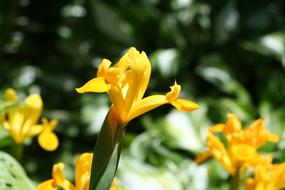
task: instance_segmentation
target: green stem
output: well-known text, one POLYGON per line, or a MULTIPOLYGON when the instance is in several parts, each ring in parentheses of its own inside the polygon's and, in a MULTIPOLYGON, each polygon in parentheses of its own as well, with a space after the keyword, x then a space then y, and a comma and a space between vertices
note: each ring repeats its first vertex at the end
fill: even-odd
POLYGON ((89 190, 108 190, 110 187, 115 176, 119 161, 120 157, 121 148, 125 132, 125 128, 119 123, 119 119, 115 110, 112 106, 106 117, 97 139, 95 147, 93 153, 93 157, 91 171, 90 183, 89 190))
POLYGON ((19 144, 15 143, 13 154, 17 161, 21 163, 23 158, 23 152, 24 148, 23 144, 19 144))
POLYGON ((234 176, 232 178, 230 189, 231 190, 239 190, 240 188, 240 178, 239 171, 236 172, 238 173, 234 176))

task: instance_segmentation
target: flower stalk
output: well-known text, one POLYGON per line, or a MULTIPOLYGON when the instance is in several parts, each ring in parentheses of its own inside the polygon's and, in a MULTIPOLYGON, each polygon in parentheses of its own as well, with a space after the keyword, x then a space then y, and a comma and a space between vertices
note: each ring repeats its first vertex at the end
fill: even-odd
POLYGON ((90 190, 109 189, 113 180, 115 176, 119 161, 121 150, 122 145, 125 132, 125 126, 119 124, 118 116, 114 108, 115 107, 111 107, 106 117, 98 137, 93 153, 95 155, 101 155, 93 158, 92 163, 91 175, 90 186, 90 190))
POLYGON ((231 183, 230 190, 239 190, 240 188, 240 174, 239 170, 238 170, 235 176, 232 176, 231 181, 231 183))
POLYGON ((15 143, 13 147, 13 152, 12 150, 15 159, 19 162, 21 163, 23 159, 24 145, 19 143, 15 143))

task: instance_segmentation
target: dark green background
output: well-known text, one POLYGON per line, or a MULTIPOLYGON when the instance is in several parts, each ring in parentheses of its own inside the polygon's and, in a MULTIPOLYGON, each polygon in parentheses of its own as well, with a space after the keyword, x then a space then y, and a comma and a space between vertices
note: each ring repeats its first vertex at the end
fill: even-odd
MULTIPOLYGON (((285 104, 285 0, 254 0, 250 1, 220 0, 142 0, 138 1, 124 0, 115 1, 77 0, 70 1, 64 0, 53 1, 49 0, 0 0, 0 87, 2 94, 8 86, 15 88, 23 97, 33 92, 40 92, 44 102, 43 116, 60 119, 56 131, 61 143, 59 149, 52 153, 43 151, 35 141, 25 148, 24 165, 30 177, 37 182, 49 178, 52 166, 55 162, 62 161, 72 164, 75 154, 92 150, 96 139, 96 134, 88 130, 92 116, 86 116, 89 108, 97 109, 110 104, 107 95, 77 94, 74 89, 95 76, 98 65, 104 57, 115 63, 127 49, 132 46, 147 53, 152 63, 152 75, 147 94, 159 92, 167 92, 175 79, 182 85, 182 95, 205 106, 206 110, 202 118, 210 122, 225 122, 227 112, 235 112, 246 125, 259 117, 266 117, 269 129, 284 137, 285 104), (166 62, 170 64, 168 68, 166 62)), ((133 139, 139 134, 146 133, 152 125, 172 109, 169 105, 147 114, 147 118, 152 118, 150 123, 141 119, 131 122, 127 130, 128 135, 125 145, 126 152, 133 139)), ((170 147, 166 143, 162 143, 164 148, 184 159, 192 159, 196 153, 170 147)), ((285 159, 283 146, 268 146, 265 150, 279 151, 274 160, 281 161, 285 159)), ((157 167, 160 153, 155 150, 151 158, 146 157, 145 162, 157 167)), ((154 136, 164 142, 158 131, 154 136)), ((9 147, 2 145, 3 149, 8 151, 9 147)), ((213 181, 211 186, 220 185, 213 181)), ((194 126, 198 128, 205 128, 208 126, 194 126)))

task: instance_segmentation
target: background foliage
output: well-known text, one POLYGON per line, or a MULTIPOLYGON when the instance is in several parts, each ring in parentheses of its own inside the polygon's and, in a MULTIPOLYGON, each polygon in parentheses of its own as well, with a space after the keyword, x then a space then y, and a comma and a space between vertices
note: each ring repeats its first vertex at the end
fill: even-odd
MULTIPOLYGON (((67 163, 66 171, 71 179, 74 160, 79 153, 92 150, 96 139, 96 135, 110 104, 106 95, 97 95, 91 94, 79 95, 73 90, 93 77, 102 58, 107 58, 114 62, 131 46, 146 52, 152 63, 153 71, 148 92, 166 92, 175 79, 182 85, 183 96, 200 103, 202 107, 197 111, 188 114, 176 112, 169 106, 157 109, 129 124, 118 175, 120 183, 124 190, 143 189, 159 190, 164 189, 174 190, 191 189, 227 189, 228 176, 215 162, 209 161, 204 165, 197 167, 192 160, 196 154, 205 149, 205 129, 213 123, 224 122, 226 113, 232 112, 238 115, 245 125, 259 117, 265 117, 269 129, 281 136, 280 144, 266 146, 262 151, 269 152, 273 151, 276 161, 285 161, 284 146, 285 90, 285 2, 281 0, 238 1, 234 0, 140 0, 136 1, 126 0, 111 1, 87 0, 36 1, 30 0, 1 0, 0 5, 0 86, 2 95, 7 87, 14 87, 23 97, 33 92, 40 92, 44 101, 44 116, 59 118, 59 125, 56 130, 61 142, 59 149, 52 153, 43 151, 36 142, 28 142, 25 148, 23 165, 30 178, 36 182, 50 178, 52 165, 59 161, 67 163)), ((0 135, 0 149, 8 151, 12 143, 7 133, 1 128, 0 135)))

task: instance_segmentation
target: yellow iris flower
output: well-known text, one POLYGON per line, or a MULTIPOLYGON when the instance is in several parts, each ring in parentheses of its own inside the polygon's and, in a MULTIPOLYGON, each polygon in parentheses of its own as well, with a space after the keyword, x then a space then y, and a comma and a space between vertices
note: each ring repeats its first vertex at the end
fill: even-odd
POLYGON ((278 136, 271 133, 266 129, 264 127, 264 119, 259 119, 252 123, 248 128, 242 129, 240 121, 232 114, 228 114, 228 119, 226 124, 218 124, 213 126, 208 129, 208 134, 207 138, 208 150, 200 154, 196 159, 196 163, 198 164, 202 162, 212 156, 218 161, 222 164, 222 165, 231 175, 235 175, 239 172, 243 171, 247 167, 254 167, 260 164, 268 162, 272 158, 269 156, 262 156, 258 154, 257 149, 269 141, 270 142, 276 142, 280 139, 278 136), (222 133, 227 141, 227 146, 226 148, 219 138, 212 133, 216 133, 214 132, 222 133))
POLYGON ((279 164, 273 164, 269 163, 267 164, 263 164, 258 166, 256 169, 254 178, 250 178, 245 181, 245 184, 246 190, 280 190, 285 188, 285 163, 279 164))
MULTIPOLYGON (((63 173, 64 164, 62 163, 55 164, 53 167, 52 174, 52 179, 43 182, 38 185, 37 190, 57 190, 60 188, 64 190, 89 190, 91 167, 93 154, 89 153, 83 153, 76 162, 75 169, 75 184, 73 184, 68 180, 65 177, 63 173)), ((114 180, 111 187, 110 186, 110 190, 121 190, 121 188, 117 187, 116 186, 116 180, 114 180)))
MULTIPOLYGON (((10 110, 6 113, 6 117, 3 119, 2 123, 5 129, 9 132, 11 136, 14 140, 16 144, 22 144, 26 138, 29 138, 38 135, 38 139, 40 146, 44 149, 48 151, 52 151, 56 149, 58 145, 58 140, 57 136, 53 132, 53 130, 57 124, 57 120, 53 120, 50 122, 44 118, 43 120, 43 124, 37 124, 42 111, 43 105, 42 99, 39 94, 32 94, 24 100, 19 107, 14 108, 10 110)), ((18 101, 16 93, 13 89, 8 89, 5 94, 5 101, 11 101, 16 102, 18 101)))
POLYGON ((199 106, 195 103, 185 99, 178 99, 179 94, 182 87, 175 82, 170 91, 165 95, 154 95, 143 98, 149 82, 151 71, 151 65, 147 56, 144 52, 140 53, 136 49, 132 47, 127 52, 114 66, 111 66, 111 62, 105 58, 99 66, 97 73, 97 77, 89 81, 81 87, 76 89, 78 93, 94 92, 99 93, 107 92, 108 93, 114 107, 119 116, 119 124, 124 125, 136 117, 164 104, 170 103, 171 104, 181 111, 191 111, 197 109, 199 106))

